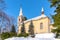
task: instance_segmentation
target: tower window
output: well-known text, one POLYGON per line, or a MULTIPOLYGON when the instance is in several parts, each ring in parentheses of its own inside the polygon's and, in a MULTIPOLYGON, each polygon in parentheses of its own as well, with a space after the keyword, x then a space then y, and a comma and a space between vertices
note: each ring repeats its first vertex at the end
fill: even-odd
POLYGON ((43 29, 43 23, 40 23, 40 29, 43 29))
POLYGON ((19 20, 20 22, 20 19, 19 20))

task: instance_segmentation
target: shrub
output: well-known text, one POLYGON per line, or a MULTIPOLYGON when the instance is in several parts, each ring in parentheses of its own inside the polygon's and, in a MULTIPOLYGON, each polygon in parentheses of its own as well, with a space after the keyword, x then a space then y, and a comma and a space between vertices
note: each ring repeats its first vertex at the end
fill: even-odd
POLYGON ((10 37, 10 34, 6 32, 7 33, 2 33, 1 36, 2 40, 3 40, 10 37))
POLYGON ((12 37, 26 37, 30 35, 27 33, 17 35, 17 34, 13 32, 9 32, 9 34, 7 31, 6 33, 2 33, 1 36, 2 40, 12 37))
POLYGON ((6 39, 7 38, 14 37, 15 36, 16 37, 17 36, 16 33, 10 32, 11 33, 5 32, 7 33, 2 33, 1 36, 2 40, 6 39))
POLYGON ((8 33, 10 34, 10 37, 16 37, 18 35, 16 33, 12 32, 8 33))
POLYGON ((23 33, 25 34, 19 34, 18 37, 26 37, 30 35, 27 33, 23 33))
POLYGON ((29 34, 27 33, 25 33, 24 36, 25 37, 29 36, 29 34))

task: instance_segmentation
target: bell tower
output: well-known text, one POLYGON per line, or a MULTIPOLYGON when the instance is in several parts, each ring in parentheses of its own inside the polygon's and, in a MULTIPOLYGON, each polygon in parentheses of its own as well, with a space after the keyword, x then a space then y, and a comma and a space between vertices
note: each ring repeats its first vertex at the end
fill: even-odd
POLYGON ((24 20, 23 11, 22 13, 22 8, 20 8, 20 10, 18 18, 18 24, 19 26, 21 22, 22 23, 24 20))

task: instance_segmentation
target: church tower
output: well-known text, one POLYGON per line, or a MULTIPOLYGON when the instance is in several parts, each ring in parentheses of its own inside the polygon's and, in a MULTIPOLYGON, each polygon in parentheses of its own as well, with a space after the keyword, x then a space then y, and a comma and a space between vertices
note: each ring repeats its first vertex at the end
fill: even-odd
POLYGON ((25 20, 23 14, 22 8, 20 8, 20 10, 18 18, 18 25, 20 25, 20 23, 21 23, 25 20))
POLYGON ((41 16, 39 17, 43 18, 47 17, 44 13, 44 9, 42 8, 41 12, 41 16))
POLYGON ((42 16, 44 13, 44 9, 42 7, 42 11, 41 9, 42 12, 42 16))

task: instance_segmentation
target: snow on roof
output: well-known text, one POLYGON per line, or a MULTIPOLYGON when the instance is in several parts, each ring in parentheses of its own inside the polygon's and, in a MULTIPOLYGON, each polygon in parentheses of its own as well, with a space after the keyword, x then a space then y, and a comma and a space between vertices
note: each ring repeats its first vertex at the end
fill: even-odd
POLYGON ((46 15, 42 14, 43 15, 30 19, 29 19, 25 21, 24 22, 24 23, 32 20, 35 20, 47 17, 46 15))

